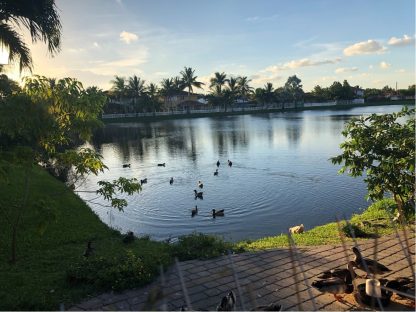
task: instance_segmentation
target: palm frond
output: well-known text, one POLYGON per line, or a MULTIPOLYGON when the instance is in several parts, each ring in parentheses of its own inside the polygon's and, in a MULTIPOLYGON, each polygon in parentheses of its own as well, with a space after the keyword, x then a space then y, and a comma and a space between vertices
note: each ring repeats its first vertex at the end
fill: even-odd
POLYGON ((0 44, 5 47, 9 50, 9 62, 11 63, 17 61, 19 62, 19 68, 20 72, 25 68, 29 69, 31 72, 33 64, 29 49, 24 42, 19 34, 8 24, 0 23, 0 44))
POLYGON ((24 0, 14 1, 0 0, 0 19, 7 22, 11 21, 19 26, 22 25, 30 31, 31 37, 33 42, 42 41, 48 45, 48 51, 52 54, 59 52, 61 43, 60 39, 62 26, 60 20, 57 8, 54 0, 24 0))

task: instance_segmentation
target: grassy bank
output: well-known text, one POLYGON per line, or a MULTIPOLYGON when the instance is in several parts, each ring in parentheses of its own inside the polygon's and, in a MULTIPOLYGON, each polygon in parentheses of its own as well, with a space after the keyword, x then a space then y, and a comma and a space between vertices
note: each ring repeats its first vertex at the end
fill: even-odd
MULTIPOLYGON (((374 203, 361 213, 353 215, 351 219, 349 220, 357 238, 364 239, 375 237, 375 235, 386 235, 394 233, 394 229, 391 224, 388 211, 393 215, 396 213, 396 203, 391 199, 385 199, 378 202, 374 203)), ((327 224, 315 227, 300 234, 294 234, 293 237, 296 244, 302 246, 308 246, 330 244, 337 244, 341 243, 337 222, 333 222, 327 224)), ((267 237, 252 241, 244 241, 237 243, 237 247, 246 250, 257 250, 284 247, 289 246, 287 236, 282 234, 277 236, 267 237)), ((350 230, 345 221, 340 223, 346 241, 352 241, 350 230)), ((413 223, 414 219, 409 222, 413 223)))
MULTIPOLYGON (((17 264, 9 264, 11 231, 10 224, 7 220, 12 219, 16 209, 13 204, 21 199, 24 179, 22 169, 10 167, 8 174, 8 182, 1 185, 0 194, 0 310, 58 310, 61 303, 68 307, 93 295, 110 290, 116 291, 141 286, 153 280, 158 274, 161 263, 165 267, 172 263, 175 256, 182 260, 201 259, 219 256, 231 249, 235 252, 287 246, 287 240, 285 236, 268 237, 254 241, 246 241, 235 244, 225 242, 216 237, 196 234, 180 238, 176 244, 152 241, 147 237, 140 238, 128 243, 123 242, 124 235, 107 227, 91 210, 85 203, 63 184, 41 169, 35 167, 31 173, 29 203, 18 232, 17 264), (48 213, 38 211, 35 204, 47 196, 50 200, 48 213), (90 240, 94 249, 92 256, 84 257, 86 244, 90 240), (51 221, 45 229, 43 221, 48 214, 51 221), (45 230, 42 235, 40 229, 45 230)), ((370 236, 375 233, 377 228, 379 234, 388 234, 393 231, 387 223, 386 209, 394 209, 394 203, 390 200, 385 200, 372 206, 362 213, 352 217, 351 222, 361 230, 360 236, 370 236)), ((297 245, 311 245, 339 243, 337 224, 331 223, 294 236, 297 245)))
POLYGON ((6 183, 0 184, 0 310, 58 310, 62 302, 67 308, 80 301, 98 293, 111 290, 118 291, 128 288, 139 287, 153 280, 159 273, 160 265, 167 267, 177 257, 181 260, 219 256, 234 246, 229 243, 225 243, 219 238, 196 234, 180 238, 176 244, 152 241, 146 236, 127 243, 122 242, 125 236, 103 224, 89 207, 65 185, 37 166, 30 172, 30 190, 29 203, 23 215, 17 238, 17 263, 9 264, 12 229, 9 221, 16 217, 16 209, 13 204, 21 200, 24 187, 24 175, 22 170, 16 167, 9 167, 6 183), (37 210, 36 203, 48 197, 48 211, 37 210), (84 257, 88 240, 92 242, 93 252, 90 257, 84 257), (47 216, 50 221, 45 229, 44 221, 47 216))

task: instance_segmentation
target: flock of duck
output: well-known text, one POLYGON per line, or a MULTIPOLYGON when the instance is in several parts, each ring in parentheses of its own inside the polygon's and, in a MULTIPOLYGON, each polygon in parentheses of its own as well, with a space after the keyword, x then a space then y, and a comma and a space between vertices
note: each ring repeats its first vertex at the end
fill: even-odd
MULTIPOLYGON (((225 214, 223 209, 220 210, 212 209, 212 217, 214 218, 224 216, 225 214)), ((194 192, 195 200, 199 199, 203 200, 203 192, 198 190, 194 189, 194 192)), ((193 217, 198 214, 198 209, 197 204, 191 211, 191 217, 193 217)), ((221 164, 219 160, 216 163, 217 168, 214 172, 214 176, 218 176, 219 174, 218 168, 219 168, 221 164)), ((199 189, 203 189, 203 183, 200 181, 198 181, 197 185, 199 189)), ((141 185, 148 183, 147 182, 147 178, 139 180, 141 185)), ((227 160, 228 167, 232 167, 233 164, 231 160, 227 160)), ((165 167, 167 163, 158 163, 157 166, 160 167, 165 167)), ((122 167, 125 168, 131 168, 131 164, 123 164, 122 167)), ((174 178, 172 176, 169 181, 169 182, 171 186, 174 182, 174 178)))
MULTIPOLYGON (((367 273, 363 278, 374 278, 374 275, 381 275, 391 271, 389 268, 375 260, 362 257, 360 250, 356 247, 352 247, 352 250, 355 256, 354 260, 348 262, 346 268, 342 269, 337 268, 332 270, 322 272, 312 284, 313 287, 322 292, 332 294, 337 301, 342 301, 341 295, 350 294, 354 292, 354 279, 359 276, 355 273, 354 268, 359 269, 367 273)), ((392 280, 382 279, 379 280, 381 285, 385 287, 399 291, 403 293, 414 293, 415 291, 414 281, 408 278, 401 277, 392 280)), ((365 284, 361 285, 358 285, 356 290, 360 296, 361 299, 365 301, 367 299, 365 293, 365 284)), ((381 295, 388 298, 389 293, 382 289, 381 291, 381 295)))

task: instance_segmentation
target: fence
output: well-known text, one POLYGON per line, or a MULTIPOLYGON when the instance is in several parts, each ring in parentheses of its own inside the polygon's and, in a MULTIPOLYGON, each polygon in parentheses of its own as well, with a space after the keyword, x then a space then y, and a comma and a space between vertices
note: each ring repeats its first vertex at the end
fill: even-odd
MULTIPOLYGON (((279 110, 286 109, 291 109, 295 108, 294 103, 285 103, 283 104, 272 104, 263 106, 249 107, 230 107, 225 111, 224 107, 219 107, 203 109, 195 110, 186 110, 170 111, 158 112, 136 113, 129 113, 107 114, 102 114, 102 119, 130 118, 150 117, 169 116, 179 115, 206 114, 221 113, 246 112, 259 112, 279 110)), ((334 105, 340 104, 336 102, 328 102, 324 103, 303 103, 300 108, 336 106, 334 105)))

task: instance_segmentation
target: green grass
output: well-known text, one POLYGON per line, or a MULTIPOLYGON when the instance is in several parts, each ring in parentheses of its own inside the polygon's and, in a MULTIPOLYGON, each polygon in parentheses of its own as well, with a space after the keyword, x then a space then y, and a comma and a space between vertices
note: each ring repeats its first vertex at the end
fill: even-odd
MULTIPOLYGON (((394 214, 396 210, 396 203, 391 199, 385 199, 371 205, 361 213, 352 215, 350 222, 355 232, 356 238, 361 239, 375 237, 375 235, 385 235, 392 234, 394 230, 390 223, 387 210, 394 214)), ((318 226, 301 234, 294 234, 293 238, 296 244, 300 246, 310 246, 328 244, 337 244, 341 243, 337 223, 333 222, 320 226, 318 226)), ((238 248, 249 250, 257 250, 284 247, 289 247, 288 239, 286 235, 281 234, 277 236, 267 237, 252 241, 243 241, 236 244, 238 248)), ((345 222, 341 221, 341 227, 347 241, 352 241, 349 229, 345 222)), ((410 223, 414 222, 413 218, 410 223)))

